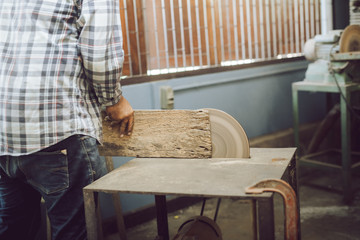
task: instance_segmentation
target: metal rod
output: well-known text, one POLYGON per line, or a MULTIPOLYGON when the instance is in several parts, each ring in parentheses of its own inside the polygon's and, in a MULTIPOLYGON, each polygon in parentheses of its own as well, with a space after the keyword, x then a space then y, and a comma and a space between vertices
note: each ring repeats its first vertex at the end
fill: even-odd
POLYGON ((283 54, 283 42, 282 27, 283 29, 282 21, 281 4, 281 0, 277 0, 276 2, 277 8, 277 21, 278 27, 278 44, 279 50, 278 54, 283 54))
POLYGON ((223 17, 222 13, 223 9, 222 6, 222 1, 218 1, 219 17, 219 25, 220 37, 221 53, 221 62, 225 61, 225 57, 224 42, 224 34, 223 17))
POLYGON ((275 230, 274 215, 274 211, 273 196, 269 197, 267 197, 258 199, 257 202, 257 219, 258 235, 258 239, 261 240, 275 240, 275 230))
POLYGON ((216 67, 218 65, 218 61, 217 50, 216 28, 215 13, 214 0, 211 0, 211 16, 212 20, 213 34, 213 45, 214 53, 215 63, 216 67))
POLYGON ((271 41, 270 18, 270 9, 269 0, 265 0, 265 7, 266 23, 266 27, 267 45, 267 57, 268 59, 271 58, 271 41))
POLYGON ((170 0, 171 16, 172 30, 173 42, 174 56, 174 60, 176 71, 178 68, 178 63, 177 48, 177 44, 176 40, 177 38, 175 29, 175 19, 174 14, 175 16, 174 4, 174 0, 170 0))
POLYGON ((308 0, 305 0, 305 21, 306 31, 306 35, 305 40, 309 39, 310 37, 310 27, 311 27, 309 16, 309 4, 308 0))
POLYGON ((164 39, 165 53, 166 63, 167 71, 170 67, 169 60, 169 52, 168 43, 167 28, 167 24, 165 4, 164 0, 161 0, 162 16, 163 27, 164 35, 164 39))
POLYGON ((252 0, 252 3, 253 17, 254 15, 253 20, 254 38, 254 44, 255 54, 255 58, 258 59, 259 57, 259 46, 258 31, 259 31, 257 19, 257 11, 256 0, 252 0))
POLYGON ((128 53, 129 65, 130 74, 131 76, 133 75, 132 62, 131 53, 130 40, 130 36, 128 20, 127 6, 126 3, 127 0, 125 0, 123 1, 124 5, 125 21, 126 33, 128 49, 128 53))
POLYGON ((227 40, 228 60, 232 60, 231 47, 231 36, 230 32, 231 34, 230 21, 230 13, 229 0, 226 0, 226 7, 227 15, 226 13, 227 30, 227 40))
POLYGON ((189 37, 190 45, 191 61, 191 66, 194 66, 194 51, 193 42, 192 25, 191 8, 190 0, 187 0, 187 4, 188 18, 188 24, 189 37))
POLYGON ((151 61, 151 54, 149 50, 150 49, 149 40, 149 26, 147 23, 148 16, 146 15, 148 14, 147 7, 147 0, 142 0, 142 9, 143 19, 144 37, 145 47, 146 65, 146 74, 149 74, 149 70, 151 69, 150 65, 151 61))
POLYGON ((310 0, 310 10, 309 8, 310 14, 310 18, 309 22, 311 35, 310 34, 309 38, 315 36, 315 16, 314 11, 315 7, 314 4, 314 0, 310 0))
POLYGON ((201 216, 203 216, 206 203, 207 199, 205 198, 204 197, 201 210, 200 215, 201 216))
POLYGON ((221 202, 222 199, 220 197, 217 202, 217 204, 214 216, 214 222, 216 222, 219 211, 220 206, 221 202))
POLYGON ((271 7, 272 25, 272 29, 273 35, 272 33, 273 39, 272 38, 273 48, 273 57, 276 57, 277 55, 277 41, 276 26, 276 22, 275 5, 275 1, 273 0, 271 0, 271 7))
POLYGON ((180 23, 181 41, 182 46, 181 47, 183 59, 183 67, 186 67, 187 63, 186 62, 185 40, 184 25, 183 13, 182 0, 178 0, 179 6, 179 11, 180 23))
POLYGON ((245 27, 244 10, 244 6, 243 1, 240 1, 239 5, 240 23, 241 40, 241 44, 242 60, 245 60, 246 58, 246 50, 245 27))
POLYGON ((139 66, 140 74, 143 74, 142 69, 141 52, 140 45, 139 34, 139 30, 137 18, 137 9, 136 0, 133 0, 134 10, 135 27, 136 35, 137 49, 138 57, 139 61, 138 62, 139 66))
POLYGON ((264 24, 265 26, 264 20, 264 16, 263 11, 264 13, 263 7, 263 3, 258 1, 259 9, 260 27, 260 35, 261 43, 260 41, 261 46, 260 50, 261 54, 261 58, 264 59, 265 59, 265 32, 264 34, 265 30, 264 24))
POLYGON ((198 50, 199 65, 201 66, 203 65, 202 60, 202 52, 201 35, 200 23, 199 12, 199 0, 195 0, 195 12, 197 32, 198 50))
POLYGON ((288 18, 287 13, 288 9, 287 4, 288 1, 283 1, 283 22, 280 24, 284 30, 284 37, 283 42, 284 46, 283 50, 284 48, 283 54, 288 54, 289 52, 288 47, 289 43, 288 34, 288 18))
POLYGON ((157 65, 159 70, 161 69, 160 56, 159 45, 159 41, 158 37, 159 37, 157 21, 156 4, 156 0, 153 0, 153 9, 154 21, 155 41, 156 55, 157 65))
POLYGON ((293 6, 293 1, 289 1, 288 5, 289 7, 288 14, 289 12, 289 34, 290 50, 289 48, 288 53, 294 53, 295 51, 294 34, 294 23, 293 10, 292 12, 293 6))
POLYGON ((235 0, 232 0, 233 18, 233 24, 234 38, 235 56, 235 60, 239 60, 239 51, 238 44, 239 46, 238 35, 238 26, 237 21, 238 23, 237 15, 236 2, 235 0))
POLYGON ((300 30, 300 36, 301 42, 300 46, 301 48, 301 52, 303 49, 303 47, 305 43, 305 32, 304 15, 304 3, 303 1, 305 0, 300 0, 300 30))
POLYGON ((248 42, 248 46, 249 54, 248 58, 251 59, 253 58, 253 50, 252 41, 251 28, 252 30, 251 21, 252 23, 250 16, 250 4, 249 0, 246 0, 246 14, 247 18, 246 20, 247 26, 248 42))
POLYGON ((207 61, 207 66, 210 66, 210 58, 209 41, 209 36, 207 16, 207 0, 203 0, 204 23, 205 33, 205 41, 207 61))
POLYGON ((296 53, 299 53, 300 51, 300 35, 299 31, 300 31, 299 17, 299 13, 298 8, 299 10, 299 5, 298 0, 294 0, 294 15, 295 33, 295 49, 296 53))
POLYGON ((320 12, 319 0, 316 0, 315 3, 315 17, 316 27, 315 32, 316 34, 320 34, 320 29, 321 31, 320 27, 321 21, 319 12, 320 12))
MULTIPOLYGON (((120 201, 120 197, 118 193, 113 193, 111 194, 112 196, 113 202, 116 214, 117 225, 118 231, 119 236, 121 240, 126 240, 127 238, 125 227, 125 224, 122 212, 122 207, 120 201)), ((107 171, 110 172, 114 170, 113 160, 111 156, 105 156, 107 171)))
POLYGON ((167 196, 161 195, 155 195, 155 202, 157 215, 157 219, 158 235, 159 236, 161 240, 169 240, 168 220, 167 217, 166 197, 167 196))
POLYGON ((251 214, 252 226, 253 238, 254 240, 258 240, 258 230, 257 217, 258 213, 257 208, 257 203, 256 199, 251 199, 250 202, 251 214))
POLYGON ((97 222, 98 220, 96 214, 96 209, 94 193, 93 191, 85 190, 83 190, 84 200, 85 215, 87 232, 87 236, 89 240, 94 240, 98 239, 98 231, 97 226, 98 228, 97 222))

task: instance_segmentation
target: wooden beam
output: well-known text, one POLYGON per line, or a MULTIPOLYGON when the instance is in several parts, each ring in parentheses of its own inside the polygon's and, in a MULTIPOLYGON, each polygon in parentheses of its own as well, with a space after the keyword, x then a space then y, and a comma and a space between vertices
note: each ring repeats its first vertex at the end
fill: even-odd
POLYGON ((120 137, 116 127, 111 127, 109 121, 103 121, 104 145, 99 147, 100 154, 104 156, 157 157, 164 158, 168 157, 185 158, 211 158, 212 152, 209 113, 205 110, 139 110, 135 112, 135 123, 133 133, 131 136, 120 137))

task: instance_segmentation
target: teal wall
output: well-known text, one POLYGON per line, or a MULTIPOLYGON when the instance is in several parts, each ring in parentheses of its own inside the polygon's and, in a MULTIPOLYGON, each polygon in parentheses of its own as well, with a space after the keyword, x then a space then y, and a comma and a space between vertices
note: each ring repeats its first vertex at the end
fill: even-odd
MULTIPOLYGON (((123 87, 124 95, 135 109, 160 109, 160 86, 170 86, 174 89, 175 109, 187 109, 216 108, 225 111, 237 119, 246 132, 249 138, 255 137, 292 127, 293 122, 292 113, 291 83, 303 80, 308 63, 305 59, 298 61, 243 69, 239 70, 166 80, 148 83, 125 86, 123 87)), ((299 93, 300 105, 300 119, 301 123, 319 121, 325 115, 325 95, 309 93, 299 93)), ((124 212, 131 211, 153 202, 153 196, 147 196, 122 194, 121 199, 124 212)), ((113 210, 109 207, 111 199, 101 199, 104 217, 112 216, 113 210)), ((131 159, 129 158, 115 158, 114 163, 116 167, 131 159)))

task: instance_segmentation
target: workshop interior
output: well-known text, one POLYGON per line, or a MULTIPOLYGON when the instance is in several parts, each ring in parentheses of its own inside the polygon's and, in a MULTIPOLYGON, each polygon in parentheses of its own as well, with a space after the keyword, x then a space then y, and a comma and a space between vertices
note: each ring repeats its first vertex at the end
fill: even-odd
MULTIPOLYGON (((295 239, 360 239, 360 71, 360 0, 119 0, 124 44, 125 57, 122 81, 123 94, 135 109, 135 124, 133 134, 122 139, 115 135, 104 120, 104 145, 98 149, 107 162, 109 173, 84 189, 88 239, 121 240, 186 240, 295 239), (90 200, 95 192, 99 192, 98 208, 90 200)), ((44 209, 42 228, 39 239, 49 239, 49 223, 44 209)))

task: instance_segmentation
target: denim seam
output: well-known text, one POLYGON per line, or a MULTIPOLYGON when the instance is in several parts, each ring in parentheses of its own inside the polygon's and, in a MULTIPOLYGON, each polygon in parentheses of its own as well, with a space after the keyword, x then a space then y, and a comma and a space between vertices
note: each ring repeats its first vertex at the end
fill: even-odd
POLYGON ((85 151, 86 155, 86 159, 88 163, 89 170, 89 174, 91 178, 91 182, 89 182, 90 185, 90 183, 95 181, 95 176, 94 172, 95 172, 92 165, 91 160, 90 156, 89 158, 88 150, 85 144, 84 145, 84 140, 87 140, 83 138, 80 138, 81 142, 81 144, 83 148, 85 151))

